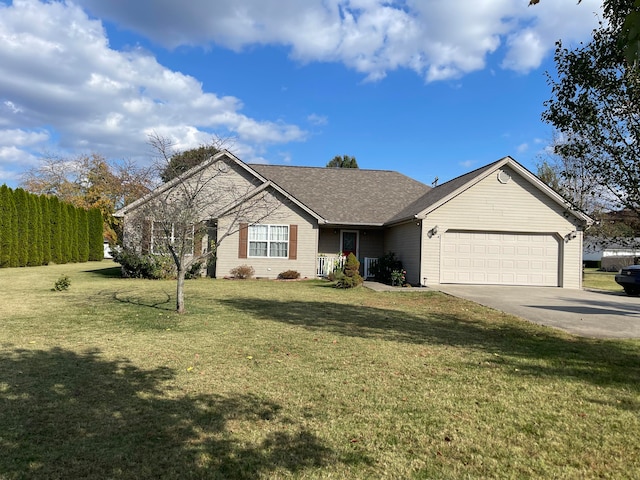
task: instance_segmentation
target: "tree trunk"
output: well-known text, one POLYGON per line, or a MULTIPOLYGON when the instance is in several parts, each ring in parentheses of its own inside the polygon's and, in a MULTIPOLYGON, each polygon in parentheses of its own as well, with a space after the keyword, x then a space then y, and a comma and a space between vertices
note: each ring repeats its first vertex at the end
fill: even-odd
POLYGON ((177 313, 181 314, 185 313, 184 298, 184 288, 185 274, 186 272, 184 268, 178 268, 177 275, 176 300, 176 307, 177 313))

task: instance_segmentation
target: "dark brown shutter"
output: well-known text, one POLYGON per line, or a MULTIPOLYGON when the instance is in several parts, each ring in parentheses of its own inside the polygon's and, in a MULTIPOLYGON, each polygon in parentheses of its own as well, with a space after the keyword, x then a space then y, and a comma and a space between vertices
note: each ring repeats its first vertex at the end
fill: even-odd
POLYGON ((142 227, 141 250, 143 254, 150 254, 151 242, 152 226, 152 222, 148 220, 143 220, 142 227))
POLYGON ((243 259, 247 259, 248 235, 248 223, 241 223, 239 231, 239 249, 238 258, 243 259))
POLYGON ((297 260, 297 239, 298 225, 290 225, 289 236, 289 260, 297 260))

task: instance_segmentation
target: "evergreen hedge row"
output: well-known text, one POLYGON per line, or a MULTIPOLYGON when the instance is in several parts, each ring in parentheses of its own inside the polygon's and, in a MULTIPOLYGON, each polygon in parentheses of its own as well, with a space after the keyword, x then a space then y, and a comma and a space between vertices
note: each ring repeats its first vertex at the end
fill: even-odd
POLYGON ((3 184, 0 188, 0 267, 35 266, 53 263, 61 264, 71 262, 100 261, 103 257, 103 219, 99 208, 87 210, 60 201, 57 197, 31 194, 20 188, 14 190, 3 184))

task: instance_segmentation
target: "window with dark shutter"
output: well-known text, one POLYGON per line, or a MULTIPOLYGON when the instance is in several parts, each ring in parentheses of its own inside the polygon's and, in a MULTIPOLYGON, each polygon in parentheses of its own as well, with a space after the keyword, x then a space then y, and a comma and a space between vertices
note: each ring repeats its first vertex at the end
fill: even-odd
POLYGON ((298 225, 290 225, 289 240, 289 260, 297 260, 297 231, 298 225))
POLYGON ((243 259, 247 259, 248 232, 248 223, 241 223, 239 231, 239 247, 238 258, 243 259))

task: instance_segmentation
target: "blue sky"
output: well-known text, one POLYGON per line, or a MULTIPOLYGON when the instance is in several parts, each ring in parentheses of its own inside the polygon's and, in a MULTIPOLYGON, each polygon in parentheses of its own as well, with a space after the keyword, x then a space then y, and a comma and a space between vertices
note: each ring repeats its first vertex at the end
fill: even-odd
POLYGON ((568 46, 588 39, 599 18, 600 1, 550 0, 529 8, 527 0, 409 0, 401 1, 361 0, 190 0, 139 0, 135 2, 0 0, 0 183, 17 186, 24 171, 38 166, 46 154, 67 158, 94 151, 112 159, 129 159, 144 165, 153 157, 146 140, 152 131, 172 139, 182 149, 209 142, 213 135, 235 138, 231 150, 246 162, 323 166, 335 155, 355 155, 361 168, 397 170, 430 185, 436 176, 442 182, 510 154, 533 172, 553 133, 540 119, 544 101, 551 97, 544 71, 553 72, 553 47, 559 38, 568 46))

